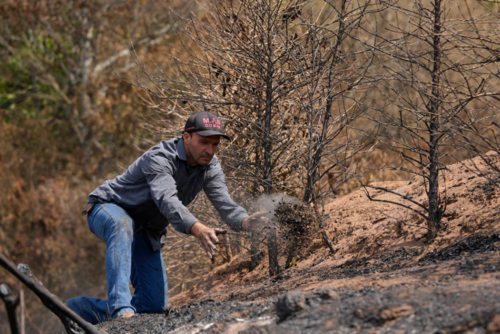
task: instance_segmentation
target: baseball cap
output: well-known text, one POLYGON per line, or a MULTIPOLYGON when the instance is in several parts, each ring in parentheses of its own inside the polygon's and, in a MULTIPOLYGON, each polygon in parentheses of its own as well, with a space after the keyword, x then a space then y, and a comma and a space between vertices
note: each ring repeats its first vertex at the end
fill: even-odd
POLYGON ((220 118, 213 114, 209 112, 205 111, 201 111, 194 114, 189 117, 186 123, 185 127, 184 132, 192 133, 195 132, 199 135, 204 136, 210 136, 219 135, 226 139, 231 140, 230 136, 224 134, 223 130, 223 126, 220 118))

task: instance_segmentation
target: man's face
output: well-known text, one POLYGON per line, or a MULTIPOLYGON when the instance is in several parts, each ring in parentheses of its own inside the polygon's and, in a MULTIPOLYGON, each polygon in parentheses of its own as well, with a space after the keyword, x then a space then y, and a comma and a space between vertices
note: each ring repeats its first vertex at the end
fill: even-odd
POLYGON ((191 166, 198 165, 208 165, 212 159, 215 153, 220 142, 221 135, 210 136, 208 137, 201 136, 196 133, 183 133, 184 145, 188 161, 191 166))

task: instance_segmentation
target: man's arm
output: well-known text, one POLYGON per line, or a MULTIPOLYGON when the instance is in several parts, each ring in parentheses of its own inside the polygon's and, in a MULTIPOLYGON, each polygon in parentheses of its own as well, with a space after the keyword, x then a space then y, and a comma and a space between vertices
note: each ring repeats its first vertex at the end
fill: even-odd
POLYGON ((204 190, 210 200, 221 216, 223 221, 227 223, 231 228, 237 231, 243 230, 248 231, 252 230, 260 233, 268 228, 268 220, 263 219, 266 215, 266 211, 259 211, 249 216, 245 209, 235 203, 230 196, 222 169, 218 162, 212 168, 211 175, 210 177, 204 186, 204 190))
POLYGON ((210 174, 204 186, 204 191, 209 199, 221 216, 222 220, 226 223, 233 229, 237 231, 241 230, 243 220, 249 216, 245 209, 235 203, 229 194, 222 168, 218 162, 211 166, 210 174))

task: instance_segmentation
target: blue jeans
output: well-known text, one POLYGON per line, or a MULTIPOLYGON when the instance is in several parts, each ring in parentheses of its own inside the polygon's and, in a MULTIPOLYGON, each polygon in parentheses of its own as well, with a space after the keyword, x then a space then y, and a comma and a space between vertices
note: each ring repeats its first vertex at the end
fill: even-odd
POLYGON ((162 257, 161 250, 154 252, 151 247, 145 233, 135 233, 133 220, 124 209, 113 203, 95 204, 87 219, 89 228, 92 232, 106 243, 106 270, 108 299, 104 300, 84 296, 68 300, 65 304, 87 321, 93 324, 118 317, 129 311, 137 313, 162 313, 164 308, 168 307, 168 291, 166 274, 162 257), (132 298, 129 286, 130 279, 136 292, 132 298))

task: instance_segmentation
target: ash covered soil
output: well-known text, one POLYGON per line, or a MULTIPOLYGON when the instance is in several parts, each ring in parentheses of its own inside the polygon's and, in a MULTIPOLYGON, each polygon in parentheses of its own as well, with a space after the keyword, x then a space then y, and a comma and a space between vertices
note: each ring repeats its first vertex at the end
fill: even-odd
MULTIPOLYGON (((170 299, 170 306, 164 314, 135 316, 127 319, 118 319, 100 324, 99 329, 110 333, 368 333, 500 333, 500 191, 474 169, 484 167, 478 159, 450 166, 446 175, 447 211, 443 219, 443 227, 438 237, 430 243, 425 241, 425 223, 416 215, 399 207, 367 201, 362 189, 336 199, 326 206, 328 216, 326 229, 334 244, 335 254, 331 253, 320 238, 310 242, 305 256, 290 268, 281 270, 280 274, 269 278, 268 260, 264 257, 257 268, 250 271, 251 261, 245 253, 234 257, 231 262, 216 268, 197 286, 170 299)), ((387 182, 382 185, 421 202, 426 201, 421 182, 415 180, 407 182, 387 182)), ((371 193, 382 199, 398 200, 394 195, 371 193)))

